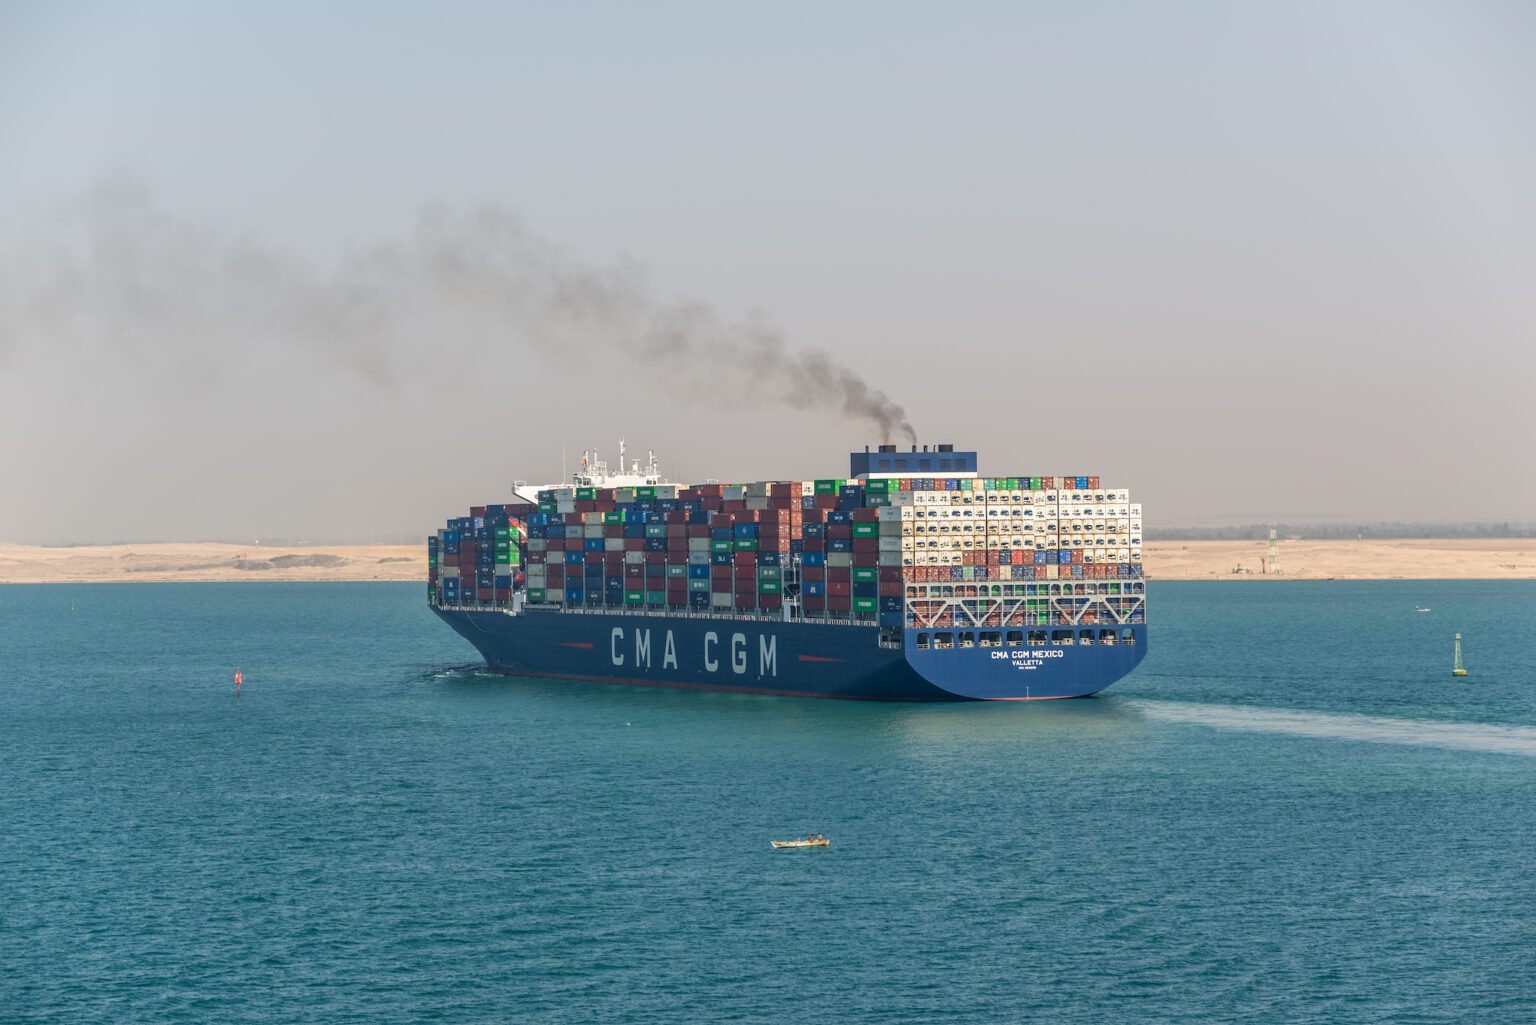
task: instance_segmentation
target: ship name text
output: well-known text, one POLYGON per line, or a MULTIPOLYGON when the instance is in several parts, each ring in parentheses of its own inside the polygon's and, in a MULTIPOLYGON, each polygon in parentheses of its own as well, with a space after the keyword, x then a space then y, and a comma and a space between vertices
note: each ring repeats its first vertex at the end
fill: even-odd
MULTIPOLYGON (((747 675, 753 646, 751 640, 756 639, 757 677, 777 677, 777 637, 760 635, 750 639, 746 633, 732 633, 727 636, 711 631, 704 634, 701 653, 703 671, 713 674, 728 670, 733 675, 747 675)), ((661 638, 655 639, 651 628, 633 628, 628 639, 624 627, 613 627, 610 637, 610 661, 616 667, 679 669, 679 656, 673 631, 667 629, 661 638)))

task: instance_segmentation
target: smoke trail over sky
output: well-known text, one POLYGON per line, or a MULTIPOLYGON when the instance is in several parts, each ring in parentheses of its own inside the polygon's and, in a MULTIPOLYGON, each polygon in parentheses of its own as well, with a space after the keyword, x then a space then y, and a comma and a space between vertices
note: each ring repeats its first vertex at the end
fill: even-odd
MULTIPOLYGON (((733 322, 706 304, 657 299, 638 265, 587 266, 527 230, 511 213, 496 206, 464 211, 428 207, 407 233, 359 248, 330 266, 320 266, 263 244, 169 212, 137 181, 114 178, 34 224, 0 230, 0 353, 25 347, 60 346, 85 354, 98 346, 130 350, 179 376, 218 377, 223 361, 279 345, 383 388, 430 378, 435 356, 451 355, 456 365, 504 369, 511 354, 532 353, 544 361, 582 359, 596 368, 613 369, 615 362, 672 401, 750 401, 818 411, 873 425, 885 440, 916 438, 902 408, 850 367, 823 352, 791 350, 778 330, 761 315, 733 322)), ((536 386, 536 366, 518 376, 525 386, 536 386)))

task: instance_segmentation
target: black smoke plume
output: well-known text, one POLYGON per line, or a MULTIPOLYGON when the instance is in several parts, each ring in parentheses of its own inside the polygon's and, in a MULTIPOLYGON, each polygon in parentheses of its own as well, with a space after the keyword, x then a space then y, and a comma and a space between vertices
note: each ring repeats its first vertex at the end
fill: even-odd
POLYGON ((916 437, 902 408, 850 367, 824 352, 791 349, 776 328, 761 316, 732 322, 704 303, 659 301, 634 263, 587 266, 525 229, 514 215, 494 206, 464 212, 429 206, 403 235, 359 248, 330 266, 319 266, 275 248, 172 213, 157 204, 141 182, 119 178, 100 183, 80 198, 31 223, 0 225, 0 363, 21 346, 73 346, 83 358, 100 345, 154 356, 179 373, 217 374, 217 362, 248 347, 287 346, 385 389, 418 372, 423 354, 450 353, 459 360, 500 355, 512 344, 549 359, 578 359, 607 370, 616 356, 628 371, 723 401, 765 402, 831 414, 870 424, 884 440, 916 437))

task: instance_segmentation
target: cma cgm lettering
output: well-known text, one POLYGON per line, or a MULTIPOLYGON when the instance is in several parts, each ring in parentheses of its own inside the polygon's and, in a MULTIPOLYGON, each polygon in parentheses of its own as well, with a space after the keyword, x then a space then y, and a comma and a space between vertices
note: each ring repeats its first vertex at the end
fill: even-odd
POLYGON ((1141 561, 1141 506, 1089 475, 981 475, 974 454, 942 445, 899 452, 892 446, 852 454, 848 478, 686 486, 665 480, 654 459, 610 469, 591 452, 567 484, 514 486, 511 502, 474 507, 428 538, 428 595, 431 608, 479 650, 492 670, 514 676, 768 694, 886 700, 1021 700, 1086 696, 1102 690, 1134 669, 1146 653, 1145 583, 1141 561))
MULTIPOLYGON (((749 653, 754 646, 746 633, 732 633, 726 641, 715 631, 705 631, 699 661, 704 671, 713 674, 721 671, 722 664, 720 655, 722 644, 729 645, 726 670, 736 675, 746 675, 749 667, 749 653)), ((648 670, 653 667, 652 629, 635 627, 627 638, 624 626, 614 626, 610 635, 610 661, 613 666, 648 670)), ((756 640, 756 673, 759 678, 777 676, 777 637, 758 634, 756 640)), ((658 665, 662 669, 679 670, 675 630, 666 630, 660 645, 658 665)))

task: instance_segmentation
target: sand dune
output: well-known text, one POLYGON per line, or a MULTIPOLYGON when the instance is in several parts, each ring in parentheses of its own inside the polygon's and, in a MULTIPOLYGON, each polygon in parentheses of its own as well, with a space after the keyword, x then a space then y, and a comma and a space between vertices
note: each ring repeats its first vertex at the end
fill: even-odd
MULTIPOLYGON (((169 543, 102 546, 42 547, 0 544, 0 583, 44 583, 134 581, 417 581, 426 577, 425 551, 420 547, 381 545, 278 547, 205 543, 169 543)), ((1268 544, 1260 541, 1153 542, 1147 545, 1145 563, 1149 577, 1166 580, 1467 579, 1536 579, 1536 539, 1474 540, 1437 540, 1295 541, 1280 543, 1280 575, 1260 575, 1268 544), (1231 571, 1239 565, 1253 572, 1239 575, 1231 571)))
POLYGON ((141 581, 246 581, 250 580, 317 581, 422 580, 427 570, 424 549, 413 546, 366 545, 286 548, 208 543, 170 543, 103 546, 47 547, 0 545, 0 582, 15 583, 141 581))
POLYGON ((1423 579, 1536 579, 1536 539, 1411 539, 1405 540, 1325 541, 1289 541, 1278 543, 1279 575, 1260 575, 1267 555, 1267 541, 1148 542, 1145 555, 1147 574, 1154 579, 1210 580, 1423 579), (1252 575, 1232 573, 1240 565, 1252 575))

